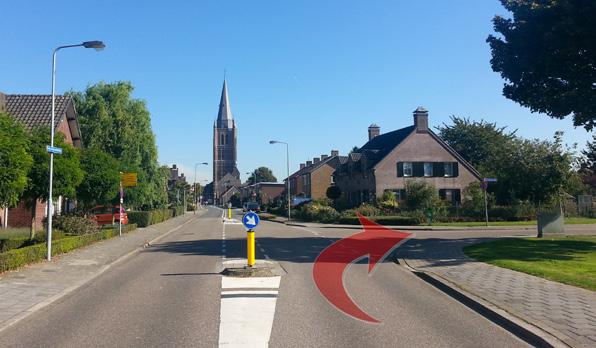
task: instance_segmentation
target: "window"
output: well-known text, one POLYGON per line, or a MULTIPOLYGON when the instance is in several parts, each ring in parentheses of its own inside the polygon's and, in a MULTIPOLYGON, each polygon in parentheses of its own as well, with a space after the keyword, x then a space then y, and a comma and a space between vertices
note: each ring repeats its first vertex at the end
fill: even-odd
POLYGON ((401 201, 405 200, 406 194, 406 190, 404 189, 398 189, 393 191, 395 195, 395 197, 397 201, 401 201))
POLYGON ((404 162, 403 165, 403 176, 405 177, 409 177, 413 176, 413 163, 411 162, 404 162))
POLYGON ((453 177, 454 175, 453 167, 453 163, 447 162, 449 163, 444 163, 444 176, 447 177, 453 177))
POLYGON ((432 177, 433 175, 433 163, 426 162, 425 164, 424 162, 424 177, 432 177))

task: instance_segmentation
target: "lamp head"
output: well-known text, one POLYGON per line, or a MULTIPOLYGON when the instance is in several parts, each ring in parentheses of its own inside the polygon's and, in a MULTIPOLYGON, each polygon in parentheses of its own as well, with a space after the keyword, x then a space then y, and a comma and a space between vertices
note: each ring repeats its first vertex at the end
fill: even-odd
POLYGON ((106 47, 104 43, 101 41, 87 41, 82 43, 82 46, 86 48, 92 48, 98 51, 102 50, 106 47))
POLYGON ((270 142, 269 140, 269 144, 275 144, 279 142, 275 140, 271 140, 270 142))

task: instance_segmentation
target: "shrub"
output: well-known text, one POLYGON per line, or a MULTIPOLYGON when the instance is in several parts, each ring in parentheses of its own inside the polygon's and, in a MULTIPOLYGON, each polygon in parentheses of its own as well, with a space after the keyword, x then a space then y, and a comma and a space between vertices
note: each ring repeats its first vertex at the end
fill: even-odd
POLYGON ((315 202, 301 206, 301 210, 299 216, 303 219, 307 221, 314 221, 327 223, 330 222, 335 222, 339 216, 339 213, 332 207, 315 202))
MULTIPOLYGON (((366 217, 370 220, 382 225, 406 226, 410 226, 419 225, 421 221, 419 217, 399 216, 380 216, 376 217, 366 217)), ((342 216, 338 219, 338 223, 342 224, 353 225, 360 225, 359 217, 353 216, 342 216)))
MULTIPOLYGON (((173 217, 185 214, 184 213, 184 205, 181 205, 177 206, 173 206, 170 208, 172 211, 172 217, 173 217)), ((164 221, 165 220, 169 219, 166 217, 169 215, 165 215, 164 217, 164 221)))
POLYGON ((36 241, 32 241, 28 238, 23 237, 19 238, 7 239, 0 239, 0 253, 1 253, 14 249, 16 249, 34 244, 35 242, 36 241))
POLYGON ((52 222, 53 224, 53 228, 61 231, 69 235, 81 235, 97 233, 102 228, 95 222, 88 218, 82 216, 68 215, 61 215, 55 217, 52 222))
MULTIPOLYGON (((46 256, 47 249, 45 243, 41 243, 24 247, 0 253, 0 273, 23 266, 27 264, 43 260, 46 256)), ((77 248, 82 247, 103 239, 108 239, 118 235, 118 229, 108 229, 97 233, 74 236, 70 236, 59 239, 53 242, 52 255, 56 255, 68 252, 77 248)), ((123 227, 123 234, 136 229, 136 225, 130 224, 123 227)))
POLYGON ((137 225, 140 227, 146 227, 150 225, 151 223, 151 212, 149 211, 132 211, 127 213, 129 219, 129 223, 132 223, 137 225))
POLYGON ((365 216, 369 217, 381 215, 381 210, 376 207, 370 204, 365 203, 355 208, 350 209, 343 211, 342 215, 345 216, 351 217, 355 217, 357 212, 365 216))

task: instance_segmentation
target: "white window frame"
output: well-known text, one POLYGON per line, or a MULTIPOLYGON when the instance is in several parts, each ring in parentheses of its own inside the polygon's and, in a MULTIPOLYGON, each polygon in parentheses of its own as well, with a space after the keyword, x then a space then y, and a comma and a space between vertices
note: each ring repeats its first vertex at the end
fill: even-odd
POLYGON ((454 175, 454 167, 452 162, 445 162, 444 165, 444 177, 453 177, 454 175))
POLYGON ((403 162, 403 176, 406 177, 412 177, 413 175, 413 162, 403 162), (409 174, 408 172, 409 170, 409 174))
POLYGON ((424 162, 423 166, 424 168, 424 177, 433 177, 433 163, 431 162, 424 162), (427 170, 429 167, 430 169, 430 171, 428 173, 427 170))

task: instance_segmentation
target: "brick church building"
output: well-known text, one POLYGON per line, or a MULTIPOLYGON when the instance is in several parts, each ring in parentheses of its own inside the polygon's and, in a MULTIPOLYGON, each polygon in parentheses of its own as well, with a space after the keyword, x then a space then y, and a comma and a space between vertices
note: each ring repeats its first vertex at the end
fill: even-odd
POLYGON ((206 189, 210 196, 214 204, 227 204, 234 193, 237 193, 241 185, 240 174, 237 168, 237 128, 231 110, 227 88, 227 81, 224 79, 217 118, 214 124, 213 133, 213 181, 206 189))

